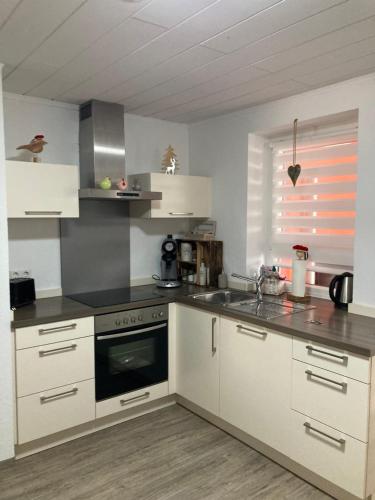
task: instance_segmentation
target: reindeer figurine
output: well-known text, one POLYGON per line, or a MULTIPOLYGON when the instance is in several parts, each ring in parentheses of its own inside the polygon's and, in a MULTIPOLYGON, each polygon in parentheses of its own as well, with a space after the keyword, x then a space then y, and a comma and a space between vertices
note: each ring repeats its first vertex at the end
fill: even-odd
POLYGON ((166 167, 166 174, 169 175, 173 175, 175 174, 176 164, 176 159, 175 157, 171 157, 170 160, 170 165, 166 167))

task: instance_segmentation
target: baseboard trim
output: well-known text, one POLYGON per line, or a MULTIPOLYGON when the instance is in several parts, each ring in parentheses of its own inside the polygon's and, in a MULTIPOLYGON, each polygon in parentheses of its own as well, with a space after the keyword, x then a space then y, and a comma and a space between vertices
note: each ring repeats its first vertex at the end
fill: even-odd
POLYGON ((207 411, 193 403, 176 394, 176 402, 180 405, 192 412, 244 443, 291 472, 326 493, 340 500, 360 500, 359 498, 351 494, 302 466, 285 455, 249 435, 220 418, 207 411))
POLYGON ((348 306, 348 312, 350 313, 367 316, 370 317, 375 318, 375 307, 357 304, 351 303, 348 306))

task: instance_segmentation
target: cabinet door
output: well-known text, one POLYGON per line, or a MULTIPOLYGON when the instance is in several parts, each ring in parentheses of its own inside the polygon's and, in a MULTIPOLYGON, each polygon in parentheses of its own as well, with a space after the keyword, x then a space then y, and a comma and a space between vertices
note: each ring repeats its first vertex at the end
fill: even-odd
POLYGON ((44 164, 14 161, 7 161, 7 192, 8 218, 50 218, 79 217, 78 182, 78 170, 76 166, 70 165, 44 164))
POLYGON ((151 217, 170 218, 207 218, 211 216, 211 179, 207 177, 188 176, 176 175, 175 176, 155 173, 151 174, 151 187, 152 191, 162 191, 162 201, 151 201, 151 217))
POLYGON ((216 415, 218 414, 219 404, 219 329, 219 317, 193 308, 177 305, 176 337, 176 385, 177 393, 192 402, 216 415))
POLYGON ((221 318, 220 385, 220 417, 254 437, 287 454, 289 447, 287 431, 290 419, 292 344, 291 338, 255 325, 221 318))

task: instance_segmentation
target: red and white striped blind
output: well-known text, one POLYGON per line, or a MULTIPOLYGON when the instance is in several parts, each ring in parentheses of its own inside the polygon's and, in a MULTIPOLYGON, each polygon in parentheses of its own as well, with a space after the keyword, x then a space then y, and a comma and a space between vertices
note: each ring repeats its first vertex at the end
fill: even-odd
POLYGON ((297 151, 297 163, 301 165, 302 171, 295 188, 287 174, 288 166, 292 164, 292 156, 291 141, 273 144, 273 202, 271 251, 273 263, 283 267, 290 267, 292 252, 291 247, 296 243, 307 245, 310 250, 309 269, 319 272, 334 273, 350 270, 353 265, 353 246, 355 227, 355 212, 357 169, 357 134, 354 128, 345 132, 301 139, 297 151))

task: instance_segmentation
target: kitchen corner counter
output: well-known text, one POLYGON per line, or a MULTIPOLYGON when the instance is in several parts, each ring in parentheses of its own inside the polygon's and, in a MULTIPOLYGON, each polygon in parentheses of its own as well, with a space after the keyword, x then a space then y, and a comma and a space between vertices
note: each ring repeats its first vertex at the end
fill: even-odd
POLYGON ((316 308, 286 316, 282 316, 271 320, 266 320, 235 311, 223 306, 198 302, 192 299, 189 295, 202 291, 202 288, 191 285, 185 285, 176 289, 159 289, 154 285, 146 285, 139 288, 155 293, 155 298, 141 301, 106 307, 93 308, 77 302, 66 297, 56 297, 36 300, 34 305, 21 308, 15 311, 12 328, 20 328, 28 326, 102 314, 107 313, 175 302, 201 309, 214 314, 226 316, 240 321, 253 323, 291 335, 313 341, 368 357, 375 355, 375 319, 350 313, 335 308, 331 301, 320 299, 312 299, 311 304, 316 308), (318 321, 322 324, 315 324, 310 321, 318 321))

